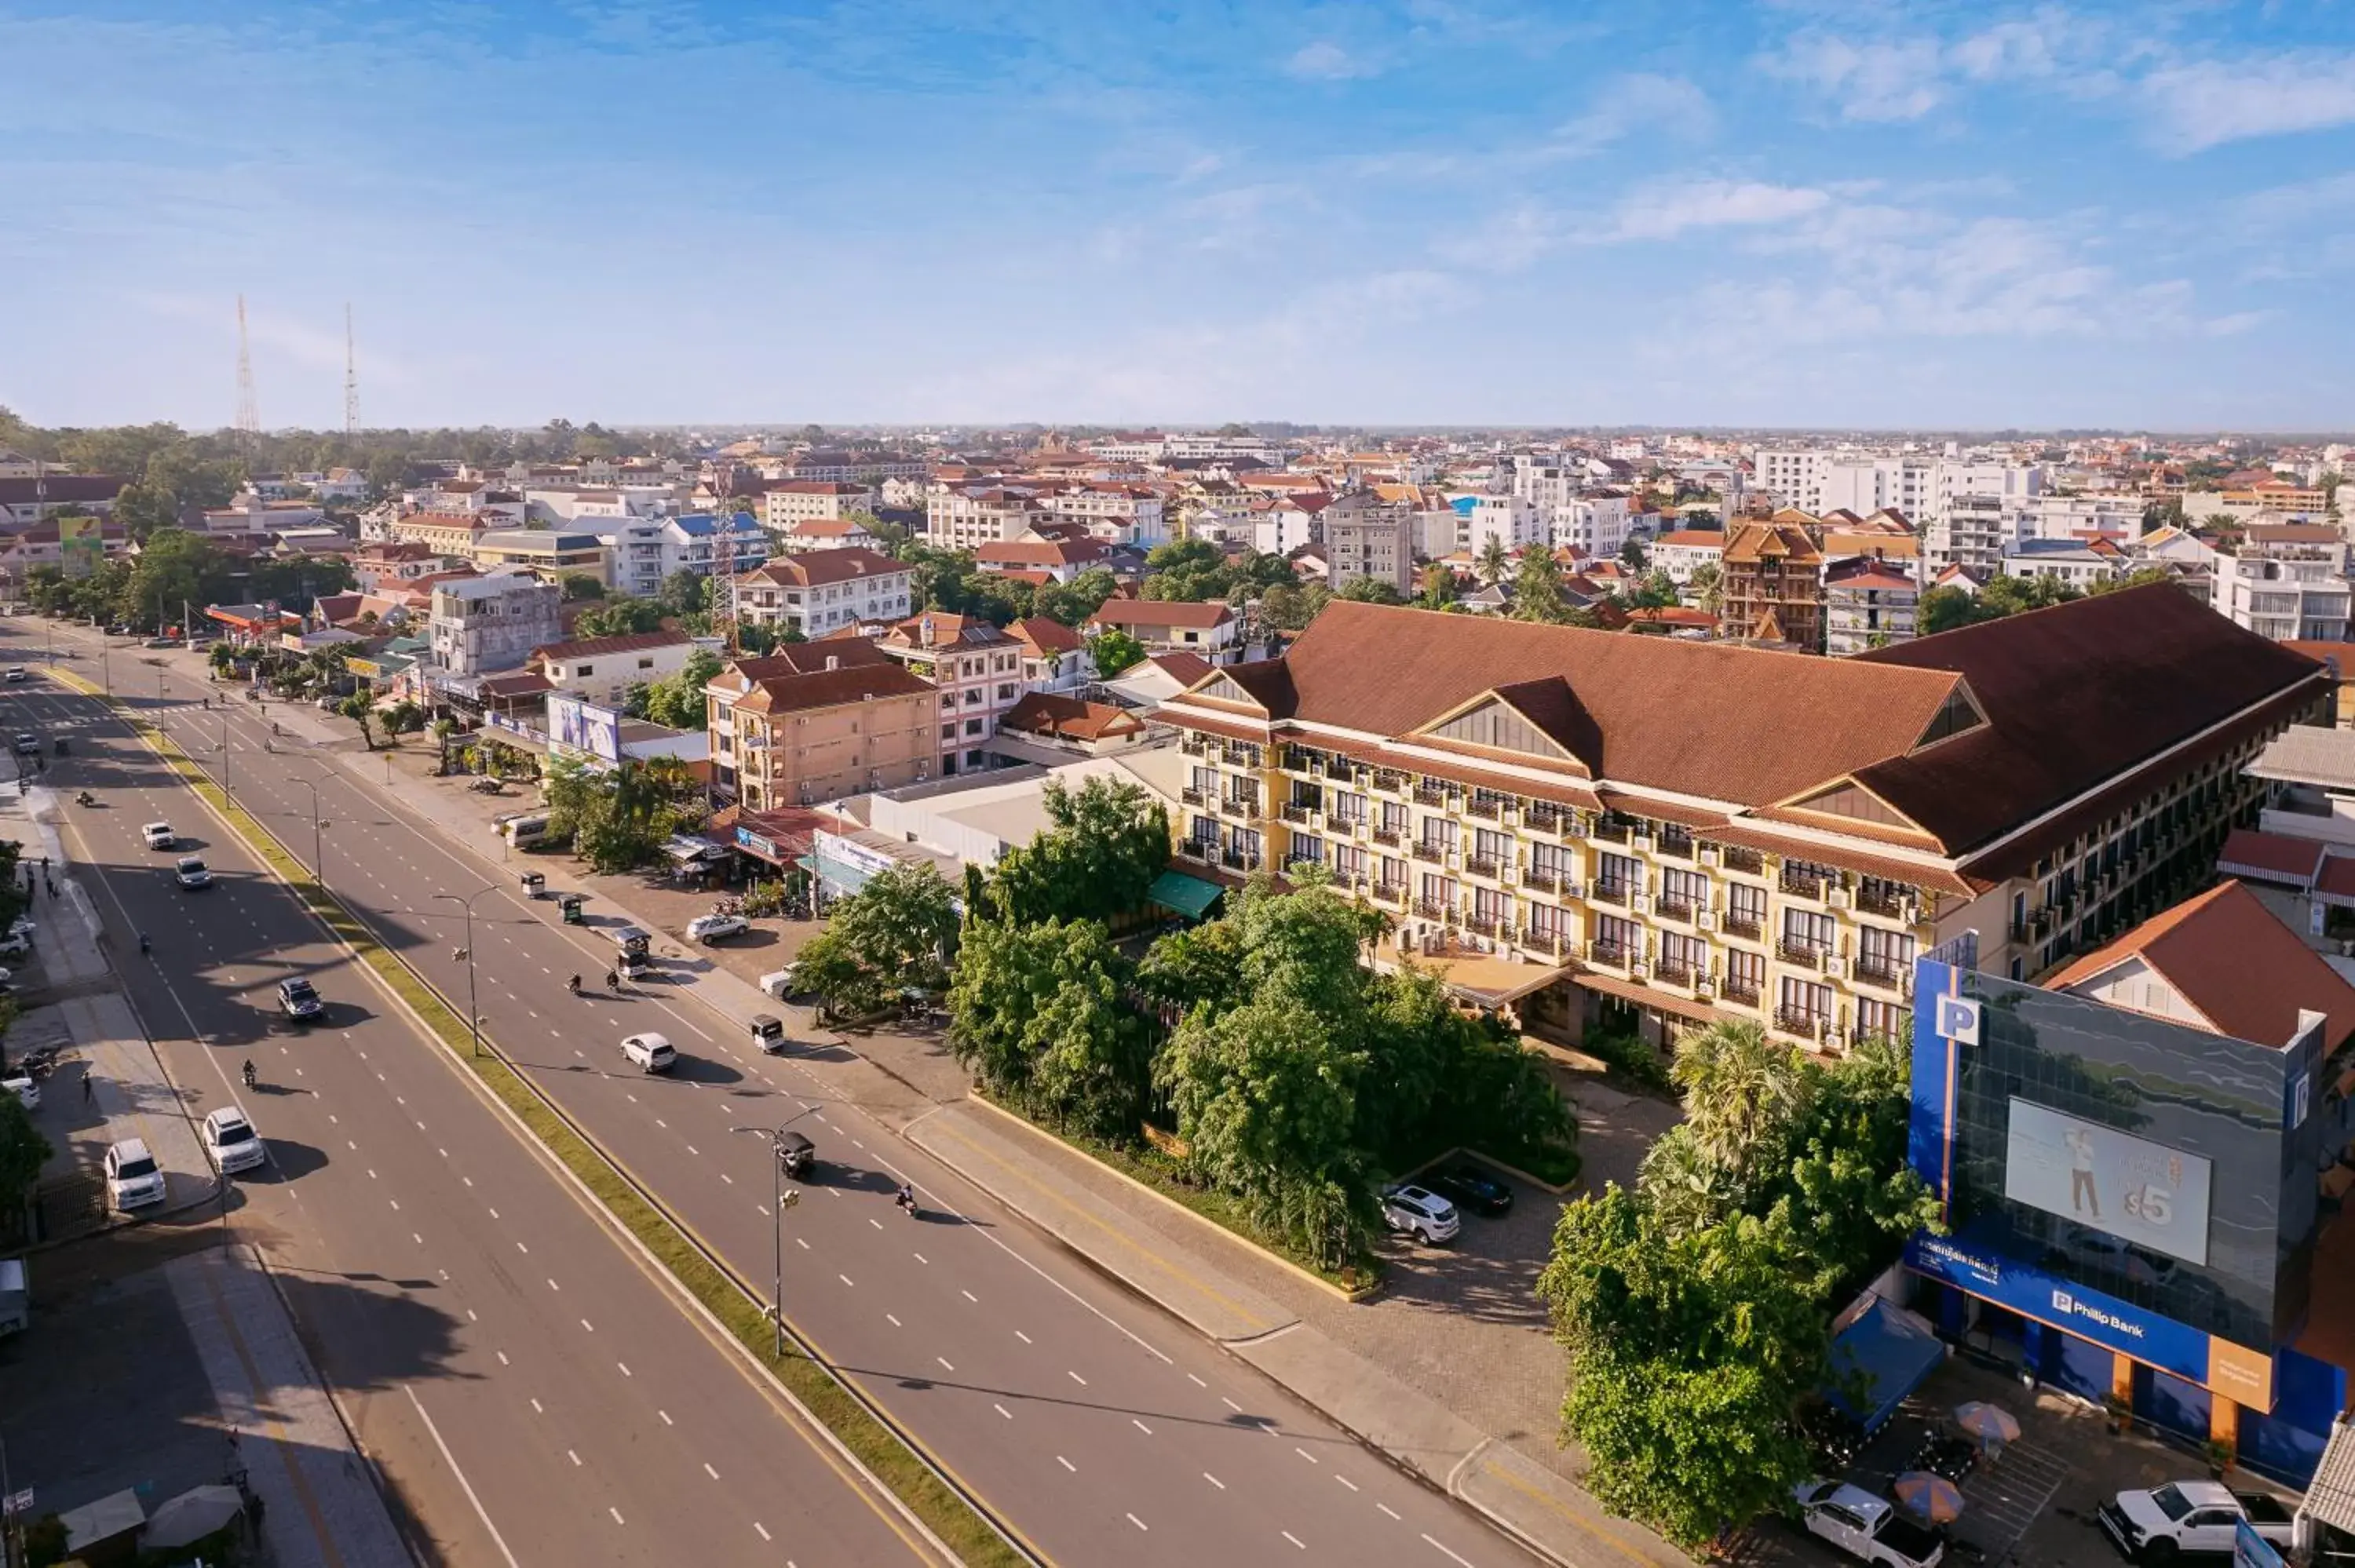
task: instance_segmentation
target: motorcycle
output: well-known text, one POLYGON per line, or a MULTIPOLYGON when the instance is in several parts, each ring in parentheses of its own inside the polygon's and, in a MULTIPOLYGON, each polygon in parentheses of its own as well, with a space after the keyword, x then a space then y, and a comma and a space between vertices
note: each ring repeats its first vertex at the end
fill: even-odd
POLYGON ((569 991, 573 996, 581 996, 582 981, 580 976, 576 974, 570 977, 567 983, 569 991))
POLYGON ((256 1088, 258 1082, 258 1073, 251 1063, 248 1062, 243 1065, 242 1075, 244 1086, 250 1090, 256 1088))
POLYGON ((742 900, 738 897, 724 897, 715 902, 712 911, 715 915, 728 916, 740 915, 742 911, 742 900))
POLYGON ((76 797, 76 805, 86 808, 92 806, 96 803, 96 799, 91 791, 85 789, 79 792, 76 797))

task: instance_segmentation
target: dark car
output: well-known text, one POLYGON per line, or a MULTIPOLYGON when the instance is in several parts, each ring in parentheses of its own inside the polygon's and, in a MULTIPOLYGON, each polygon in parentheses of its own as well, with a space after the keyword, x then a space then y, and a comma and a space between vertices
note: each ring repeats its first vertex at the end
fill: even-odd
POLYGON ((1513 1192, 1509 1186, 1472 1164, 1459 1163, 1421 1176, 1422 1184, 1452 1199, 1457 1205, 1491 1217, 1510 1212, 1513 1202, 1513 1192))
POLYGON ((779 1134, 776 1140, 777 1151, 788 1178, 805 1179, 815 1162, 815 1145, 805 1136, 787 1129, 779 1134))

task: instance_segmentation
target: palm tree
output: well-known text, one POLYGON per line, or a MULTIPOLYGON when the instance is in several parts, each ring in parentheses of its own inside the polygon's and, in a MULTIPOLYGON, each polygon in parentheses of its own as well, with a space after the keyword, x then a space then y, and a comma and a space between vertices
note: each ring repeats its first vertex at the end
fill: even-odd
POLYGON ((1669 1075, 1683 1094, 1687 1119, 1697 1145, 1736 1176, 1745 1174, 1757 1152, 1788 1125, 1798 1109, 1805 1086, 1795 1048, 1772 1042, 1762 1025, 1745 1021, 1724 1021, 1686 1033, 1678 1042, 1669 1075))
POLYGON ((1513 568, 1510 555, 1501 536, 1491 534, 1476 558, 1476 570, 1484 585, 1493 586, 1504 579, 1513 568))
POLYGON ((1714 563, 1704 563, 1695 567, 1688 578, 1688 589, 1694 594, 1697 607, 1708 614, 1716 615, 1721 610, 1723 595, 1721 568, 1714 563))
POLYGON ((1689 1234, 1709 1228, 1731 1212, 1738 1193, 1727 1169, 1701 1147, 1689 1124, 1678 1124, 1660 1138, 1642 1160, 1636 1184, 1638 1192, 1663 1230, 1672 1237, 1689 1234))

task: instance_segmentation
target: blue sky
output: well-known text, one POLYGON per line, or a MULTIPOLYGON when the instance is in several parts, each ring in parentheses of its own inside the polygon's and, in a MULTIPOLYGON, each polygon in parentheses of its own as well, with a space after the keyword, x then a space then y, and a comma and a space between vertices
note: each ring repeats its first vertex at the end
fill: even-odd
POLYGON ((802 421, 1304 421, 2346 429, 2355 425, 2355 12, 2345 5, 1524 5, 1482 0, 1334 5, 903 0, 822 5, 349 3, 0 0, 0 401, 43 423, 229 422, 234 408, 234 296, 248 296, 261 418, 270 426, 340 423, 344 302, 355 309, 366 423, 802 421))

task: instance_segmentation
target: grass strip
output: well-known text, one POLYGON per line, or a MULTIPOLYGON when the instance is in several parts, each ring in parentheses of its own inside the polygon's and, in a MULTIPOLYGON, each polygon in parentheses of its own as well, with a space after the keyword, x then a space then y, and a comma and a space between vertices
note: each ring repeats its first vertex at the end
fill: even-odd
POLYGON ((777 1358, 765 1303, 713 1261, 501 1057, 474 1054, 468 1022, 279 843, 276 835, 221 789, 157 726, 116 710, 197 794, 225 819, 305 906, 422 1020, 439 1041, 528 1128, 730 1333, 747 1353, 765 1366, 944 1542, 971 1568, 1025 1568, 1026 1560, 830 1372, 796 1351, 777 1358))

